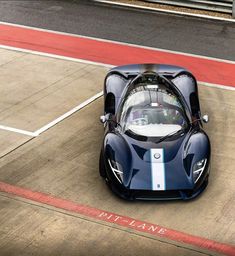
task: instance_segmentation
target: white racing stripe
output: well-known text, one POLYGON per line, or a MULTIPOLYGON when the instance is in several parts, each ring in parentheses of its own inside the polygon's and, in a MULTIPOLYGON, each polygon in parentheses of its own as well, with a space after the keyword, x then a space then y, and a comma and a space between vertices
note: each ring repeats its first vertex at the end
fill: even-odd
POLYGON ((165 173, 164 154, 164 149, 151 149, 150 152, 151 162, 151 166, 152 190, 161 191, 166 190, 165 173))

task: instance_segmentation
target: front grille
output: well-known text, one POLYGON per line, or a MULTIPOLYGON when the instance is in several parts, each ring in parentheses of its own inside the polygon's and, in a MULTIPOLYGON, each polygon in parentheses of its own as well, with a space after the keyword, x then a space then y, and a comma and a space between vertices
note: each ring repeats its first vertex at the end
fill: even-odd
POLYGON ((154 191, 138 190, 132 190, 131 193, 135 199, 150 200, 169 200, 178 199, 182 199, 181 193, 179 191, 175 190, 158 191, 154 191))

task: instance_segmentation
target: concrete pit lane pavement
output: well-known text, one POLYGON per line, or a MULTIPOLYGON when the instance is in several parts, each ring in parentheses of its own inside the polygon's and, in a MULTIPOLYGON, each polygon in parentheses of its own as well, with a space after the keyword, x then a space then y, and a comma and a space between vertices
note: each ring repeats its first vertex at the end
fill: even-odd
MULTIPOLYGON (((99 98, 43 133, 36 137, 4 130, 0 130, 0 182, 32 191, 41 192, 53 197, 60 198, 86 206, 99 209, 179 231, 191 235, 227 244, 233 246, 235 241, 234 204, 234 162, 235 138, 233 134, 235 127, 234 121, 235 113, 235 91, 199 85, 199 90, 202 112, 210 115, 210 122, 204 126, 210 138, 212 145, 211 173, 208 188, 198 199, 187 202, 178 201, 166 202, 126 202, 116 197, 107 187, 104 181, 99 177, 98 162, 103 134, 103 126, 98 122, 103 109, 103 98, 99 98)), ((41 202, 28 199, 22 196, 16 196, 12 193, 0 192, 0 255, 104 255, 112 253, 114 255, 175 255, 216 255, 221 253, 166 238, 144 233, 125 227, 90 218, 84 215, 61 209, 41 202)), ((101 91, 103 86, 103 81, 108 68, 95 65, 79 63, 9 50, 0 49, 0 81, 1 107, 0 124, 33 132, 64 113, 101 91)))

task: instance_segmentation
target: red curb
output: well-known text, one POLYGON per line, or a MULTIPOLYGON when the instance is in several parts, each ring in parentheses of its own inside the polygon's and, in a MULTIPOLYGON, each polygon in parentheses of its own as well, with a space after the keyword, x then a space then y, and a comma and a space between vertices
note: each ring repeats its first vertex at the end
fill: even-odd
POLYGON ((114 42, 110 42, 99 40, 70 35, 65 35, 60 33, 44 31, 35 29, 27 28, 11 25, 0 24, 0 44, 7 46, 15 47, 24 49, 80 59, 114 65, 118 65, 136 63, 157 63, 177 65, 185 67, 194 74, 199 81, 210 83, 230 86, 235 87, 235 64, 214 60, 193 56, 187 56, 183 54, 157 50, 141 47, 122 44, 114 42))
POLYGON ((135 230, 142 233, 147 233, 156 236, 165 238, 174 241, 181 242, 186 244, 195 246, 207 250, 225 254, 225 255, 234 256, 235 254, 235 246, 221 243, 211 240, 197 236, 192 235, 164 227, 159 225, 146 222, 129 217, 106 211, 92 207, 80 204, 67 200, 55 197, 51 195, 39 192, 33 191, 16 186, 11 185, 0 181, 0 191, 23 198, 31 200, 40 203, 52 206, 61 209, 72 212, 98 220, 100 220, 131 229, 135 230))

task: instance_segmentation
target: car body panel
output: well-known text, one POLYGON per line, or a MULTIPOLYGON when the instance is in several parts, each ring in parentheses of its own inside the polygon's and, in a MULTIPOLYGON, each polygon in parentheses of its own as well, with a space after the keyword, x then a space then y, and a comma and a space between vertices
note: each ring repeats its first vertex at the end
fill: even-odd
POLYGON ((139 64, 135 65, 129 65, 113 68, 106 77, 104 87, 104 113, 112 115, 111 121, 107 121, 105 125, 105 134, 101 153, 106 175, 106 180, 116 194, 126 199, 152 199, 156 200, 169 199, 187 199, 195 197, 203 191, 207 183, 209 172, 210 150, 210 142, 208 137, 202 129, 202 125, 201 120, 197 120, 200 116, 200 110, 196 80, 188 71, 180 67, 166 65, 150 64, 139 64), (185 108, 188 108, 191 120, 196 120, 189 129, 178 136, 159 142, 152 140, 145 140, 130 136, 122 132, 120 128, 116 123, 118 119, 117 117, 121 109, 121 105, 127 96, 128 86, 130 86, 135 77, 146 72, 152 72, 167 79, 167 83, 176 88, 180 91, 179 96, 184 98, 185 108), (194 165, 205 157, 207 160, 205 170, 196 184, 194 183, 192 175, 194 165), (116 180, 109 162, 113 161, 123 168, 122 184, 116 180), (194 98, 192 101, 192 94, 194 94, 194 98), (114 107, 109 107, 114 103, 114 107), (168 192, 172 193, 167 196, 168 192))

